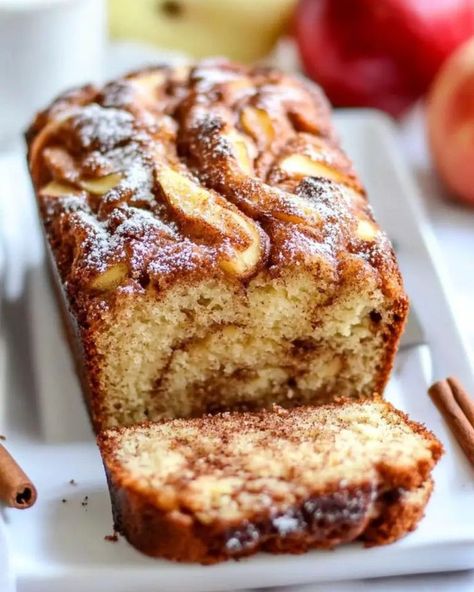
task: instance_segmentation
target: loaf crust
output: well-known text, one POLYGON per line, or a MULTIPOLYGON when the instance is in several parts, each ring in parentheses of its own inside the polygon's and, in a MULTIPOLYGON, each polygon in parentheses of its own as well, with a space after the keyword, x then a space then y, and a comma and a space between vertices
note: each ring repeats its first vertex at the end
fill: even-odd
POLYGON ((93 423, 96 429, 164 417, 187 417, 229 408, 259 408, 276 402, 285 406, 331 400, 336 394, 360 398, 384 391, 407 312, 407 300, 391 245, 375 221, 358 176, 339 145, 330 121, 328 105, 320 90, 309 82, 264 67, 247 68, 222 61, 206 61, 191 67, 158 67, 136 72, 98 88, 88 86, 66 93, 36 117, 28 132, 29 164, 51 259, 75 348, 93 423))
POLYGON ((98 439, 109 483, 115 526, 137 549, 149 555, 180 561, 211 563, 250 555, 260 551, 275 553, 301 553, 313 548, 332 548, 340 544, 360 539, 370 546, 391 543, 414 529, 421 518, 432 490, 431 470, 441 454, 441 445, 432 434, 387 404, 379 401, 282 410, 217 415, 211 418, 170 421, 168 425, 173 432, 167 443, 171 454, 186 446, 189 451, 186 464, 159 484, 142 472, 146 457, 140 447, 140 434, 147 438, 147 454, 152 454, 153 442, 168 436, 158 424, 107 432, 98 439), (314 462, 314 453, 325 456, 322 466, 315 465, 315 479, 306 481, 301 466, 305 458, 291 460, 292 444, 310 445, 316 443, 308 464, 314 462), (264 447, 279 451, 274 466, 260 464, 252 471, 248 469, 246 452, 236 451, 243 439, 247 437, 252 456, 261 454, 264 447), (348 432, 352 434, 355 458, 342 461, 344 479, 332 479, 330 471, 348 432), (386 438, 386 448, 376 451, 365 466, 363 458, 371 449, 371 439, 364 436, 364 429, 378 421, 379 436, 386 438), (214 458, 201 448, 210 436, 217 436, 225 443, 214 458), (393 443, 403 433, 406 457, 393 450, 393 443), (275 489, 274 479, 284 470, 288 471, 283 490, 275 489), (223 489, 227 479, 241 479, 231 494, 223 489), (270 498, 262 508, 255 487, 256 482, 260 493, 270 498), (353 473, 354 465, 361 467, 361 474, 353 473), (228 513, 235 501, 237 508, 232 515, 228 513), (175 476, 175 489, 168 489, 175 476), (232 434, 243 434, 237 441, 232 434), (278 446, 271 441, 280 438, 278 446), (213 504, 207 506, 210 495, 213 504), (227 502, 221 499, 230 496, 227 502))

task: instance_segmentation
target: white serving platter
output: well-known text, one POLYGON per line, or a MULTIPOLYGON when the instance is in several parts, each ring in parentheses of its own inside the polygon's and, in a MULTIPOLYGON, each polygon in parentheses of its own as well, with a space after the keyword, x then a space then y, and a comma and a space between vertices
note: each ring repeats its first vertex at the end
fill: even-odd
POLYGON ((206 592, 402 574, 452 570, 474 567, 474 474, 426 393, 428 385, 435 379, 450 374, 458 375, 469 391, 474 392, 473 372, 449 304, 436 251, 416 190, 400 154, 392 124, 380 114, 364 111, 350 111, 337 114, 336 120, 343 142, 367 188, 378 219, 396 245, 408 292, 426 335, 426 345, 404 350, 397 357, 395 371, 386 393, 389 399, 416 419, 422 421, 440 437, 447 451, 435 471, 436 488, 424 519, 416 531, 393 545, 372 549, 350 544, 331 552, 316 551, 300 556, 275 556, 260 554, 252 558, 210 567, 178 564, 143 557, 122 539, 117 544, 104 540, 104 536, 112 533, 112 521, 106 483, 99 455, 94 443, 49 283, 44 268, 37 268, 31 278, 29 295, 35 368, 35 394, 27 398, 9 397, 6 404, 12 407, 6 428, 12 452, 20 458, 37 485, 40 496, 35 507, 26 512, 6 511, 6 518, 11 560, 19 592, 72 592, 112 590, 116 592, 206 592))

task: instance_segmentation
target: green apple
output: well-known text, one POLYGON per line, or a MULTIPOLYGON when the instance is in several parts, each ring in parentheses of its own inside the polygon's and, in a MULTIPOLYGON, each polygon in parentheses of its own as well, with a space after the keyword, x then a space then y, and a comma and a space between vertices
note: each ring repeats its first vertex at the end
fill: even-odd
POLYGON ((111 33, 114 38, 139 40, 165 48, 183 51, 195 57, 219 55, 246 62, 250 62, 263 56, 269 52, 280 34, 284 31, 291 18, 297 0, 109 0, 109 14, 111 33))

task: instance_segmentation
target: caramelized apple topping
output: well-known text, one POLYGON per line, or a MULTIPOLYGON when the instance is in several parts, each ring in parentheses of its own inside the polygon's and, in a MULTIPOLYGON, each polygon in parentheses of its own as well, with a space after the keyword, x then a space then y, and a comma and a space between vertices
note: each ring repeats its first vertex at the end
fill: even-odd
POLYGON ((69 195, 76 195, 80 194, 80 190, 68 184, 57 181, 52 181, 40 189, 39 193, 43 196, 56 197, 63 197, 69 195))
POLYGON ((255 270, 263 254, 262 240, 257 225, 243 214, 234 210, 217 194, 204 188, 189 178, 169 167, 157 167, 157 179, 162 189, 165 198, 181 224, 185 224, 189 231, 201 239, 212 236, 211 242, 219 242, 226 245, 221 254, 221 267, 226 271, 240 277, 249 275, 255 270))
POLYGON ((240 118, 241 124, 243 128, 249 135, 253 137, 255 141, 263 147, 267 147, 271 144, 275 137, 275 130, 271 119, 267 112, 263 109, 254 107, 246 107, 242 112, 240 118))
POLYGON ((253 174, 254 169, 253 164, 256 154, 255 146, 242 134, 234 130, 231 130, 224 136, 230 144, 235 158, 240 168, 247 174, 253 174))
POLYGON ((154 70, 156 71, 145 72, 142 74, 135 76, 129 80, 132 85, 141 91, 145 93, 151 93, 164 83, 166 79, 165 71, 161 70, 154 70))
POLYGON ((339 183, 347 183, 348 181, 347 175, 343 173, 323 162, 316 161, 305 155, 298 154, 294 154, 284 158, 279 164, 280 168, 290 176, 299 177, 311 176, 316 177, 323 177, 339 183))
POLYGON ((368 220, 361 219, 358 222, 356 233, 358 237, 362 240, 367 241, 373 241, 376 236, 378 231, 376 227, 373 223, 368 220))
POLYGON ((73 157, 64 149, 60 147, 50 147, 44 149, 43 156, 45 163, 55 179, 73 183, 79 178, 79 172, 73 157))
POLYGON ((115 172, 99 178, 93 179, 83 179, 78 183, 83 189, 95 195, 102 195, 106 193, 115 187, 119 184, 122 178, 122 174, 119 172, 115 172))
POLYGON ((225 272, 238 277, 247 277, 253 273, 261 260, 263 254, 262 241, 261 236, 256 225, 252 223, 247 219, 232 212, 235 224, 240 225, 243 232, 247 233, 250 239, 250 245, 245 249, 241 251, 237 251, 229 256, 223 255, 220 261, 220 266, 225 272))
POLYGON ((59 116, 54 119, 51 119, 41 130, 33 141, 29 154, 29 161, 33 174, 36 170, 42 160, 38 157, 45 147, 55 136, 65 121, 78 111, 74 107, 63 111, 59 116))
POLYGON ((121 284, 128 274, 128 266, 124 263, 118 263, 111 266, 106 270, 94 278, 88 286, 94 291, 101 292, 109 291, 121 284))

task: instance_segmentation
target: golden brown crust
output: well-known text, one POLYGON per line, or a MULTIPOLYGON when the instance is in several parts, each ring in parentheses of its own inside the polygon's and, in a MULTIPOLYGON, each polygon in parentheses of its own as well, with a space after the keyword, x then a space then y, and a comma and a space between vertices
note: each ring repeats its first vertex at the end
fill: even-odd
POLYGON ((239 559, 262 551, 275 554, 301 554, 313 549, 329 549, 359 540, 369 547, 393 543, 414 530, 422 518, 433 488, 431 478, 414 491, 397 489, 386 492, 376 500, 380 513, 376 519, 370 520, 369 510, 372 500, 371 492, 365 487, 320 496, 303 502, 299 507, 290 509, 284 519, 299 521, 299 527, 289 535, 282 536, 277 516, 271 519, 263 517, 245 525, 215 532, 211 529, 195 523, 189 516, 178 511, 166 513, 147 503, 135 493, 121 491, 114 486, 113 481, 109 479, 109 483, 115 529, 126 537, 135 548, 152 557, 162 557, 173 561, 211 564, 231 559, 239 559), (410 499, 412 495, 416 498, 412 504, 410 499))
MULTIPOLYGON (((165 557, 172 560, 211 563, 245 556, 261 551, 276 553, 301 553, 313 548, 329 548, 359 539, 370 545, 391 543, 414 529, 421 517, 432 490, 431 471, 442 453, 442 447, 433 434, 386 403, 381 403, 380 429, 400 423, 421 437, 428 453, 418 460, 397 462, 392 459, 385 463, 374 460, 376 472, 353 481, 325 482, 325 470, 321 472, 320 477, 295 500, 290 496, 287 503, 280 495, 272 499, 263 509, 249 510, 245 517, 227 519, 223 513, 216 521, 205 518, 205 509, 174 504, 169 496, 160 499, 151 485, 124 467, 118 455, 120 436, 132 438, 141 428, 123 428, 102 433, 98 439, 108 479, 116 529, 127 537, 130 543, 148 555, 165 557)), ((224 442, 231 432, 245 433, 258 424, 259 435, 291 441, 299 438, 298 431, 305 431, 304 421, 315 411, 303 408, 287 411, 277 408, 270 412, 219 414, 214 416, 189 420, 175 420, 171 422, 178 442, 183 428, 197 428, 195 439, 186 441, 189 448, 197 454, 202 440, 212 435, 224 442)), ((317 411, 322 421, 340 421, 344 408, 355 411, 375 404, 343 401, 338 404, 325 406, 317 411)), ((221 451, 215 470, 218 476, 225 466, 228 474, 239 476, 238 469, 227 455, 221 451)), ((260 436, 258 443, 253 443, 255 455, 266 443, 260 436)), ((209 468, 199 463, 204 475, 209 476, 209 468)), ((281 447, 281 456, 284 463, 286 449, 281 447)), ((355 428, 355 439, 362 437, 355 428)), ((270 480, 273 473, 264 472, 270 480)), ((268 484, 267 496, 271 491, 268 484)), ((199 473, 192 478, 199 479, 199 473)))
POLYGON ((265 68, 250 69, 222 62, 209 61, 188 69, 174 70, 164 67, 140 71, 97 90, 90 86, 63 95, 48 109, 39 114, 27 133, 30 169, 38 196, 39 206, 56 261, 75 313, 104 305, 114 294, 98 294, 93 287, 93 278, 112 266, 123 264, 123 274, 117 282, 139 292, 144 281, 165 285, 164 277, 185 277, 198 273, 223 274, 218 264, 223 239, 246 242, 245 232, 239 240, 237 227, 198 227, 198 223, 164 199, 160 171, 165 165, 211 190, 216 189, 215 202, 244 219, 253 218, 262 242, 259 265, 252 270, 253 275, 264 265, 276 273, 295 255, 291 240, 301 231, 309 241, 324 245, 343 269, 346 256, 352 253, 366 259, 377 271, 386 291, 402 296, 398 271, 389 242, 377 226, 353 167, 335 140, 326 103, 319 91, 309 83, 265 68), (304 157, 311 164, 329 167, 311 175, 311 169, 298 171, 298 162, 286 170, 283 165, 287 157, 304 157), (262 122, 255 123, 255 112, 265 114, 273 132, 265 143, 262 122), (112 186, 101 194, 86 183, 110 177, 112 186), (374 233, 373 240, 359 238, 356 226, 362 220, 374 233), (50 195, 45 187, 52 181, 66 185, 65 195, 50 195), (245 149, 250 169, 246 170, 238 156, 245 149), (250 109, 254 118, 243 117, 250 109), (122 179, 112 178, 120 171, 122 179))
POLYGON ((283 516, 262 516, 238 525, 208 527, 195 521, 192 517, 179 511, 165 512, 148 503, 136 493, 117 489, 109 476, 109 483, 115 527, 132 545, 145 554, 155 557, 163 557, 169 560, 207 564, 248 556, 260 552, 300 554, 314 548, 329 549, 341 544, 353 541, 361 534, 369 521, 369 510, 373 495, 370 486, 328 494, 306 500, 301 505, 291 508, 283 516), (292 532, 287 535, 282 535, 286 521, 291 524, 292 532))
POLYGON ((417 525, 424 515, 424 511, 433 490, 433 480, 429 478, 417 488, 410 490, 398 489, 385 493, 381 501, 383 506, 378 517, 372 520, 360 537, 367 547, 392 543, 408 533, 416 529, 417 525))
MULTIPOLYGON (((336 294, 353 285, 354 292, 374 277, 392 317, 382 329, 383 350, 369 389, 382 392, 389 376, 408 306, 392 247, 376 223, 357 174, 336 140, 325 97, 312 83, 263 67, 248 68, 222 61, 209 60, 191 67, 172 68, 161 66, 135 72, 99 88, 88 86, 65 93, 37 117, 27 133, 29 164, 41 216, 55 267, 59 292, 64 295, 71 334, 76 336, 95 429, 112 424, 104 412, 108 390, 101 368, 103 357, 98 345, 99 335, 108 330, 115 316, 130 306, 131 295, 155 298, 157 308, 171 289, 181 285, 191 287, 212 278, 243 293, 258 279, 286 277, 304 267, 310 277, 330 277, 331 290, 336 294), (185 208, 187 193, 193 194, 193 208, 185 208)), ((213 384, 205 385, 212 399, 213 384)))

